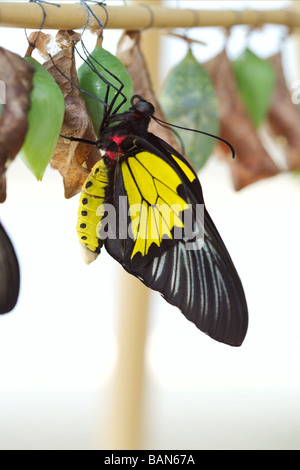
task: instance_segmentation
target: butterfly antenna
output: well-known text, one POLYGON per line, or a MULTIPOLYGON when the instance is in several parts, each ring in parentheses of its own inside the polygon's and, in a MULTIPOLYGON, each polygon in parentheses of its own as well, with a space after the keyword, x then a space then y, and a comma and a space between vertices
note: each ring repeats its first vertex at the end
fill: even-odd
POLYGON ((151 117, 157 122, 162 125, 165 124, 168 126, 173 127, 180 129, 189 131, 194 132, 208 136, 223 142, 224 143, 229 147, 232 153, 232 158, 235 158, 235 152, 234 148, 231 143, 224 139, 220 137, 213 134, 211 134, 207 132, 194 129, 187 128, 165 122, 154 116, 151 117))
POLYGON ((184 155, 185 153, 185 148, 184 143, 181 137, 178 132, 173 129, 168 123, 164 123, 163 125, 163 121, 161 121, 159 122, 156 117, 152 116, 153 119, 158 122, 159 125, 171 131, 177 138, 180 144, 181 150, 184 155))

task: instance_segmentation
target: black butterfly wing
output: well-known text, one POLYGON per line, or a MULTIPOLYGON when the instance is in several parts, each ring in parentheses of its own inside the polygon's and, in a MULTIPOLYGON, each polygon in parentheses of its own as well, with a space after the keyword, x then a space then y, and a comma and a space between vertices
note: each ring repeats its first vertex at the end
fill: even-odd
POLYGON ((219 237, 213 224, 207 212, 205 212, 205 239, 203 248, 199 250, 187 250, 185 241, 180 241, 146 266, 134 270, 133 274, 141 278, 146 285, 152 289, 159 291, 169 303, 178 307, 188 320, 192 321, 199 329, 216 340, 235 346, 241 345, 247 332, 248 318, 246 301, 241 282, 228 253, 219 237))
POLYGON ((6 232, 1 223, 0 224, 0 314, 9 313, 15 306, 18 298, 20 285, 20 276, 19 265, 14 248, 6 232))
MULTIPOLYGON (((131 237, 124 239, 107 239, 105 245, 108 252, 130 273, 136 276, 151 289, 159 291, 169 303, 178 307, 186 317, 202 331, 218 341, 235 346, 241 345, 246 334, 248 323, 247 306, 242 284, 228 252, 213 222, 204 206, 204 225, 196 210, 197 204, 203 205, 203 198, 200 183, 195 173, 184 158, 159 139, 150 135, 149 142, 136 137, 135 144, 139 148, 138 152, 126 155, 122 163, 118 164, 115 175, 114 203, 118 213, 119 196, 128 196, 128 210, 130 203, 130 192, 142 195, 143 200, 148 198, 146 178, 134 175, 130 168, 140 168, 141 154, 144 156, 143 165, 149 173, 154 172, 155 156, 168 164, 174 191, 174 200, 181 198, 192 206, 193 229, 203 230, 205 239, 199 239, 198 244, 189 250, 191 241, 184 236, 180 239, 160 239, 160 243, 154 242, 149 249, 142 249, 135 255, 137 238, 131 237), (176 178, 172 177, 174 170, 182 183, 176 186, 176 178), (129 167, 129 171, 122 171, 122 165, 129 167)), ((155 174, 153 181, 158 193, 162 187, 155 183, 155 174)), ((132 218, 128 216, 127 224, 132 223, 132 218)))

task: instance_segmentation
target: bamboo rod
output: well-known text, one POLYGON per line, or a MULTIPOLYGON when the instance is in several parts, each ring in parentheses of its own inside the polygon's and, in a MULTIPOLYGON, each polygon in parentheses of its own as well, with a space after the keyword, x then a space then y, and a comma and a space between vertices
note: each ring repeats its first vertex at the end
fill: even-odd
POLYGON ((121 298, 120 298, 118 319, 119 323, 119 354, 112 384, 108 426, 106 436, 105 449, 126 450, 137 450, 141 448, 141 439, 144 381, 144 354, 147 330, 149 291, 140 281, 124 271, 121 273, 119 281, 121 298))
MULTIPOLYGON (((288 9, 268 10, 212 10, 178 9, 156 6, 146 7, 142 4, 131 6, 106 6, 108 17, 106 28, 113 29, 141 30, 147 28, 186 28, 210 26, 220 26, 228 28, 236 24, 258 26, 268 23, 285 25, 291 28, 300 28, 300 12, 288 9)), ((0 6, 0 26, 35 29, 39 28, 43 19, 42 8, 37 3, 3 2, 0 6)), ((47 15, 44 27, 46 29, 81 29, 85 26, 87 17, 86 10, 81 4, 61 4, 59 8, 53 4, 42 3, 47 15)), ((90 7, 103 24, 106 20, 106 14, 102 6, 90 4, 90 7)), ((90 15, 89 28, 97 28, 97 23, 94 17, 90 15)))

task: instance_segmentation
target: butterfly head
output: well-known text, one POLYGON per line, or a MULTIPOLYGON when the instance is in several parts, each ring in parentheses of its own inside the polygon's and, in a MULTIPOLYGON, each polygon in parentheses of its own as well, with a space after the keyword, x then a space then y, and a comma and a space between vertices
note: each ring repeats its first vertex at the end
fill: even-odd
POLYGON ((131 99, 131 106, 130 110, 134 112, 137 116, 147 118, 152 118, 150 117, 154 115, 155 109, 153 105, 145 100, 139 95, 134 95, 131 99))
POLYGON ((120 114, 111 114, 106 120, 105 124, 103 128, 106 132, 100 131, 100 134, 107 133, 115 132, 117 128, 116 129, 115 125, 113 130, 108 129, 111 123, 120 122, 121 129, 123 134, 127 130, 127 134, 132 133, 136 133, 138 128, 142 132, 143 130, 146 131, 150 121, 154 114, 155 110, 154 106, 149 102, 145 100, 139 95, 134 95, 130 102, 131 106, 128 111, 120 114))

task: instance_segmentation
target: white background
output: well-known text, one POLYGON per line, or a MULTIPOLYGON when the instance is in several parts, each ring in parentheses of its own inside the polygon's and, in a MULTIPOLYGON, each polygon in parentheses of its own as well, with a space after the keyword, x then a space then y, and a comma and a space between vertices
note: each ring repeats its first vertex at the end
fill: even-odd
MULTIPOLYGON (((237 193, 233 190, 228 168, 213 156, 199 175, 203 188, 207 206, 231 254, 244 285, 249 306, 250 324, 246 340, 241 348, 231 348, 213 341, 200 332, 157 294, 152 294, 146 354, 145 420, 143 426, 143 449, 300 449, 300 344, 299 340, 300 316, 299 276, 300 270, 300 177, 284 174, 252 185, 237 193)), ((95 263, 87 267, 81 259, 75 230, 78 198, 64 200, 61 176, 54 170, 48 169, 41 184, 36 181, 21 161, 16 160, 8 170, 8 199, 0 208, 0 219, 12 238, 20 260, 22 281, 19 303, 13 312, 0 318, 0 449, 87 449, 104 447, 107 418, 107 405, 118 348, 117 344, 120 267, 103 251, 95 263)), ((291 40, 282 43, 282 28, 268 27, 248 38, 254 51, 264 58, 282 48, 284 54, 288 84, 299 78, 296 62, 296 51, 291 40)), ((206 60, 222 48, 224 39, 222 30, 194 30, 191 35, 207 40, 208 48, 193 49, 199 60, 206 60)), ((162 76, 185 55, 185 46, 178 39, 164 39, 164 50, 168 55, 162 61, 162 76)), ((23 31, 0 29, 0 45, 24 56, 27 44, 23 31)), ((227 50, 234 57, 245 45, 246 28, 234 28, 227 50)), ((289 2, 226 1, 226 8, 286 6, 289 2)), ((104 46, 113 52, 120 32, 106 30, 104 46)), ((195 7, 224 7, 224 2, 195 2, 176 2, 195 7)))

